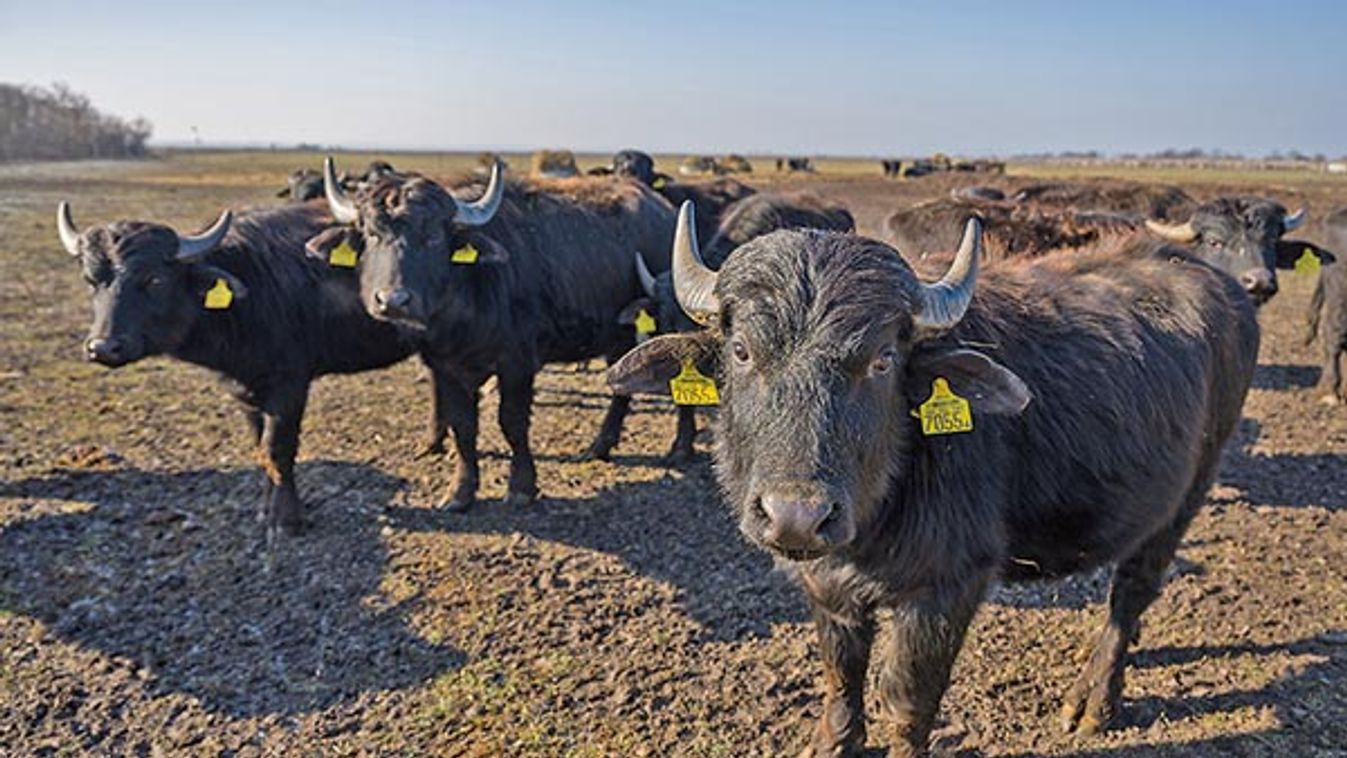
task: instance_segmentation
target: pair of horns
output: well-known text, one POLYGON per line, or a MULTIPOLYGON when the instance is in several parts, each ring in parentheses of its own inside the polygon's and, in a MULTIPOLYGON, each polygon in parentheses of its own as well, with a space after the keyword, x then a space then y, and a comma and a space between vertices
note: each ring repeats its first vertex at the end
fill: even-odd
MULTIPOLYGON (((1188 243, 1194 241, 1198 236, 1198 232, 1193 226, 1191 221, 1180 224, 1166 224, 1148 218, 1144 223, 1149 231, 1165 239, 1181 243, 1188 243)), ((1290 232, 1303 224, 1307 215, 1305 209, 1301 208, 1294 213, 1283 217, 1283 232, 1290 232)))
MULTIPOLYGON (((232 221, 232 211, 224 210, 215 222, 205 231, 197 235, 186 236, 177 234, 178 246, 176 258, 181 261, 193 261, 205 255, 218 246, 226 234, 232 221)), ((58 206, 57 217, 57 230, 63 246, 70 255, 78 257, 81 253, 79 247, 80 232, 73 222, 69 202, 61 201, 58 206)))
MULTIPOLYGON (((937 333, 950 329, 962 319, 971 301, 981 253, 982 220, 975 216, 968 220, 955 259, 944 277, 935 283, 920 283, 913 315, 914 324, 920 333, 937 333)), ((715 289, 718 273, 706 267, 702 260, 695 231, 695 212, 691 201, 685 201, 680 209, 675 235, 672 268, 675 293, 679 304, 691 319, 705 326, 713 325, 718 317, 720 308, 715 289)))
MULTIPOLYGON (((498 160, 493 164, 485 193, 478 200, 471 202, 460 202, 456 200, 456 211, 453 221, 461 226, 474 227, 485 225, 493 218, 503 199, 505 187, 502 178, 502 163, 498 160)), ((355 223, 359 216, 357 207, 348 197, 337 178, 333 158, 327 157, 324 163, 324 187, 325 195, 334 218, 340 223, 355 223)))

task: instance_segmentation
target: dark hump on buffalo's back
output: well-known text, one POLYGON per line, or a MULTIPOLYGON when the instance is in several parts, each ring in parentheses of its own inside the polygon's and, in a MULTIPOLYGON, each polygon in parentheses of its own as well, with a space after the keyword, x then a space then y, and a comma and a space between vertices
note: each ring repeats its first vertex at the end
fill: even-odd
POLYGON ((807 190, 781 193, 758 193, 734 202, 725 209, 715 234, 707 241, 702 251, 704 263, 717 269, 735 248, 757 237, 780 229, 815 229, 841 231, 854 231, 855 223, 851 213, 844 207, 807 190))
POLYGON ((885 222, 885 233, 889 241, 911 262, 932 257, 944 258, 956 248, 964 224, 975 214, 983 218, 986 256, 990 259, 1039 255, 1056 250, 1081 248, 1106 238, 1127 235, 1137 229, 1137 223, 1125 215, 1103 212, 1086 212, 989 202, 969 203, 946 198, 929 201, 894 212, 885 222))
POLYGON ((1194 199, 1181 189, 1170 185, 1127 182, 1076 183, 1070 182, 1046 182, 1029 185, 1015 192, 1012 198, 1016 202, 1056 208, 1069 208, 1081 211, 1104 211, 1135 216, 1138 220, 1146 218, 1161 220, 1181 220, 1189 217, 1198 204, 1194 199))

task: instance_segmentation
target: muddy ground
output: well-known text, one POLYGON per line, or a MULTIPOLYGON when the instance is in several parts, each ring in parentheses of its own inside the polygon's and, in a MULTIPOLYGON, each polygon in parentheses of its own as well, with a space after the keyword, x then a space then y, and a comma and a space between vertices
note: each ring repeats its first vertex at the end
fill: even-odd
MULTIPOLYGON (((667 403, 640 400, 612 463, 576 461, 597 427, 606 398, 599 367, 552 366, 541 377, 532 433, 545 497, 530 507, 504 508, 506 450, 487 397, 482 434, 484 507, 463 517, 432 510, 450 479, 451 460, 418 458, 430 389, 417 364, 316 383, 308 412, 298 477, 315 526, 270 551, 255 517, 261 486, 238 411, 207 372, 162 358, 111 371, 81 363, 78 349, 89 319, 85 286, 56 241, 51 220, 58 199, 69 198, 82 225, 128 216, 164 220, 190 231, 213 218, 221 205, 267 202, 288 166, 313 157, 244 156, 136 164, 0 169, 0 755, 408 755, 741 756, 794 755, 818 709, 818 666, 802 602, 768 558, 744 545, 715 497, 706 460, 681 471, 661 464, 675 421, 667 403)), ((936 750, 943 755, 1197 756, 1344 756, 1347 748, 1347 410, 1319 404, 1317 350, 1301 344, 1308 277, 1285 276, 1282 294, 1263 310, 1264 344, 1254 388, 1209 503, 1189 534, 1165 592, 1148 614, 1125 691, 1124 723, 1099 738, 1060 737, 1054 719, 1059 695, 1077 673, 1076 655, 1101 622, 1105 576, 997 590, 976 620, 943 707, 936 750)), ((957 178, 886 182, 878 176, 792 180, 847 202, 870 234, 895 205, 945 193, 957 178)), ((1237 183, 1318 213, 1347 202, 1347 182, 1249 178, 1237 183)), ((1195 174, 1183 184, 1201 198, 1229 189, 1195 174)))

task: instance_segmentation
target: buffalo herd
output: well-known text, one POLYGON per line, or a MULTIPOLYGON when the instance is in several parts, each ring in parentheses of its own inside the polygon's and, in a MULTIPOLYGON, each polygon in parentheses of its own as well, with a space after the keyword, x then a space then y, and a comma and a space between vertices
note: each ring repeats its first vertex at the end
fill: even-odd
MULTIPOLYGON (((1199 202, 1177 188, 1155 185, 1031 184, 1013 192, 974 186, 890 214, 880 240, 859 236, 849 209, 811 193, 760 191, 726 176, 689 184, 657 171, 649 154, 626 149, 592 177, 552 172, 515 180, 497 159, 481 174, 447 182, 377 161, 360 175, 339 175, 333 162, 293 173, 276 207, 223 212, 204 232, 186 235, 157 222, 126 220, 80 229, 65 201, 57 209, 57 235, 92 290, 93 322, 82 350, 88 360, 113 368, 161 354, 209 368, 235 389, 267 480, 262 512, 272 540, 301 533, 307 522, 293 472, 309 387, 318 376, 380 369, 417 354, 431 376, 426 451, 454 448, 456 469, 439 507, 464 514, 477 503, 479 400, 492 377, 500 399, 498 422, 511 451, 507 503, 527 504, 542 492, 528 438, 536 375, 545 364, 606 359, 612 396, 585 457, 608 459, 635 394, 671 395, 679 416, 670 465, 692 459, 697 408, 713 404, 714 474, 743 536, 795 579, 812 609, 824 674, 823 706, 805 755, 860 755, 868 737, 864 703, 873 643, 882 627, 893 643, 876 661, 884 738, 893 755, 923 755, 968 624, 993 583, 1052 579, 1114 564, 1107 618, 1059 710, 1064 728, 1085 735, 1105 728, 1119 713, 1128 649, 1191 520, 1204 502, 1252 381, 1260 339, 1257 309, 1277 295, 1279 270, 1318 271, 1306 336, 1323 348, 1325 402, 1347 402, 1340 363, 1347 348, 1347 278, 1332 251, 1347 248, 1347 208, 1326 216, 1324 246, 1287 238, 1306 216, 1267 198, 1230 196, 1199 202)), ((791 159, 790 170, 811 170, 807 159, 791 159)), ((902 164, 885 160, 885 174, 896 177, 902 164)))

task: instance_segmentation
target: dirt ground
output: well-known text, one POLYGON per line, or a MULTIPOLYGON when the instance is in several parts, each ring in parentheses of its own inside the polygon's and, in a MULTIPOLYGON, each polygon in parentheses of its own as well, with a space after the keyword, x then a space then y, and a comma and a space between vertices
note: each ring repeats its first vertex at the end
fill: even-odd
MULTIPOLYGON (((79 346, 88 326, 87 290, 52 230, 56 202, 69 198, 81 225, 129 217, 167 221, 188 232, 213 219, 221 206, 268 202, 289 168, 318 162, 314 155, 177 157, 143 164, 0 168, 0 755, 772 756, 796 754, 819 707, 817 658, 802 602, 766 556, 745 546, 716 496, 706 460, 680 471, 661 465, 675 420, 667 403, 640 399, 612 463, 577 461, 602 416, 606 393, 598 367, 554 366, 541 376, 532 432, 545 497, 527 508, 502 507, 507 463, 490 396, 483 411, 483 507, 455 517, 431 509, 450 479, 450 459, 415 459, 428 410, 428 386, 417 363, 316 383, 306 421, 298 478, 315 526, 271 551, 255 518, 261 487, 240 414, 207 371, 155 358, 113 372, 81 362, 79 346)), ((1263 310, 1264 342, 1254 387, 1209 504, 1190 531, 1164 593, 1148 613, 1126 685, 1123 724, 1102 736, 1080 741, 1057 733, 1057 700, 1077 672, 1076 656, 1101 622, 1104 574, 1054 584, 998 588, 975 622, 942 709, 937 754, 1019 756, 1347 756, 1347 409, 1319 404, 1317 350, 1301 344, 1310 279, 1287 274, 1281 294, 1263 310)), ((958 177, 885 182, 875 172, 755 183, 810 187, 848 203, 868 233, 896 206, 947 192, 958 177)), ((1193 176, 1169 178, 1201 197, 1235 189, 1268 194, 1318 215, 1347 202, 1347 181, 1281 176, 1193 176)), ((410 165, 447 171, 452 160, 417 158, 410 165)))

